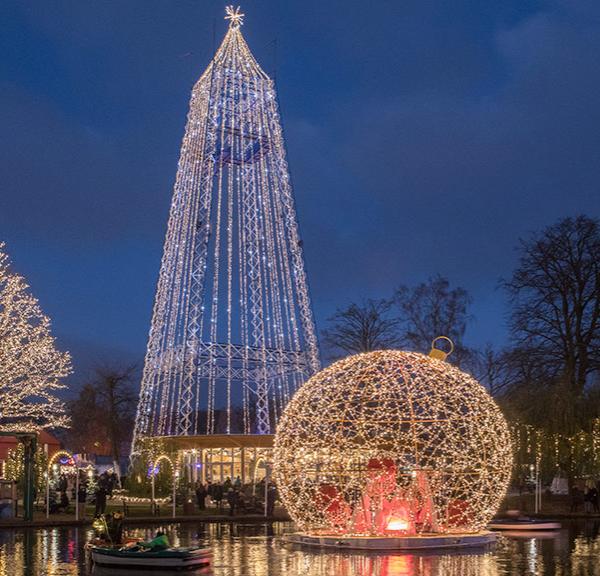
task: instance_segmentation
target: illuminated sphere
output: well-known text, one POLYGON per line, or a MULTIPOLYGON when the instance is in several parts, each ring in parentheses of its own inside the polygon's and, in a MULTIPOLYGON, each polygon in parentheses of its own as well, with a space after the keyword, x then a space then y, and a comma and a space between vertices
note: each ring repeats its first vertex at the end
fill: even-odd
POLYGON ((355 355, 337 362, 310 378, 296 393, 285 409, 277 429, 274 453, 274 476, 282 499, 290 515, 302 530, 317 533, 389 535, 448 532, 474 532, 483 529, 498 509, 511 476, 512 456, 508 425, 500 410, 488 393, 474 378, 446 362, 418 353, 389 350, 355 355))

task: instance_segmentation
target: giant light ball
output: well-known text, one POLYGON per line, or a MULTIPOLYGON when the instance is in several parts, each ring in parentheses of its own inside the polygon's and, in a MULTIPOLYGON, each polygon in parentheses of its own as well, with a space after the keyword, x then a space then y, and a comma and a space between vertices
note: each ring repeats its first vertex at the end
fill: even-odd
POLYGON ((511 476, 512 456, 509 429, 501 411, 487 392, 474 378, 446 362, 418 353, 388 350, 355 355, 337 362, 310 378, 298 391, 286 407, 276 433, 274 455, 274 475, 282 499, 288 511, 302 531, 325 534, 404 535, 431 533, 476 532, 484 528, 498 509, 511 476))

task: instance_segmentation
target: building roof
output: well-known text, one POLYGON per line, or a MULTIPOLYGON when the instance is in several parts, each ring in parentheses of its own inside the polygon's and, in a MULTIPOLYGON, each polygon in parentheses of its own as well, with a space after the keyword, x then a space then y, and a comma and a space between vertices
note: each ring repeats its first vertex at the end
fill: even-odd
POLYGON ((210 435, 170 436, 155 437, 165 442, 167 449, 182 450, 213 448, 273 448, 274 435, 270 434, 208 434, 210 435))

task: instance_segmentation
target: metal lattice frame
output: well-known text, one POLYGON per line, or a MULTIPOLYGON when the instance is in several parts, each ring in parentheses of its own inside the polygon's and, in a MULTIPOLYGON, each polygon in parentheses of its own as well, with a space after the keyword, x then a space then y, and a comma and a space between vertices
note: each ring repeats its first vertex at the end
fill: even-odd
POLYGON ((301 529, 316 532, 348 534, 371 534, 478 531, 485 527, 497 510, 511 477, 512 457, 509 428, 501 412, 484 388, 469 375, 442 361, 416 353, 396 351, 380 351, 349 357, 321 371, 304 384, 287 406, 278 426, 274 454, 274 476, 286 508, 301 529))
POLYGON ((214 58, 193 89, 175 185, 153 313, 136 422, 135 437, 216 433, 215 410, 223 405, 227 416, 226 433, 232 432, 232 410, 237 404, 243 407, 243 433, 269 433, 296 388, 319 367, 318 348, 275 91, 273 83, 253 57, 240 31, 241 15, 228 8, 229 29, 214 58))

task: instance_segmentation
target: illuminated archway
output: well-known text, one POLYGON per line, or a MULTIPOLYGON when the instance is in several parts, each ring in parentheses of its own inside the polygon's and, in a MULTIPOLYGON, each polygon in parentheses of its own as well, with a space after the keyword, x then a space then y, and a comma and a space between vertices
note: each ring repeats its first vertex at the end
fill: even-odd
POLYGON ((48 470, 50 470, 53 465, 62 457, 66 457, 73 461, 73 467, 75 464, 74 455, 68 451, 64 450, 59 450, 52 455, 48 462, 48 470))
POLYGON ((155 459, 150 461, 150 473, 154 475, 158 473, 156 469, 160 464, 161 461, 167 461, 170 465, 174 475, 176 471, 176 466, 170 456, 166 454, 162 454, 155 459))
POLYGON ((256 461, 254 465, 253 482, 255 486, 257 482, 257 474, 259 469, 262 464, 265 472, 265 477, 266 475, 268 462, 267 459, 263 456, 259 456, 256 461))

